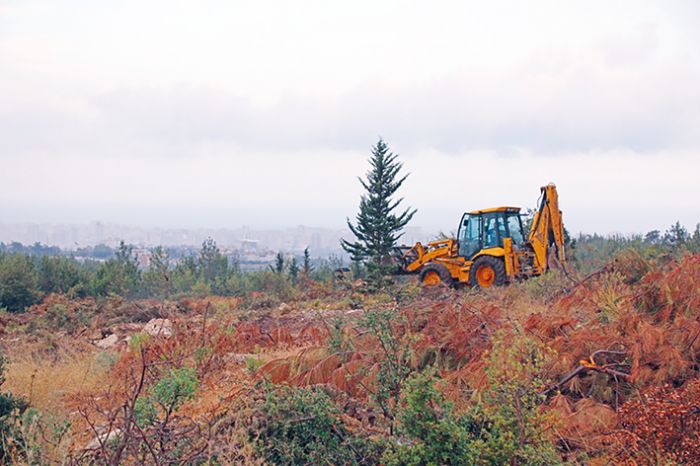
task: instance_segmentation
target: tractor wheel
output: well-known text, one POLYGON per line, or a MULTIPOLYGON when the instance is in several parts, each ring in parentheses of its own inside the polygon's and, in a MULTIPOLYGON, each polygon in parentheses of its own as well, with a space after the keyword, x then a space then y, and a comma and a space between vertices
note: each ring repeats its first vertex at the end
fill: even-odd
POLYGON ((420 283, 427 286, 433 286, 441 284, 452 286, 454 282, 452 277, 448 269, 445 265, 437 263, 429 263, 422 268, 420 275, 420 283))
POLYGON ((492 256, 479 256, 473 263, 470 269, 469 276, 469 284, 482 289, 505 284, 506 280, 505 264, 502 260, 492 256))

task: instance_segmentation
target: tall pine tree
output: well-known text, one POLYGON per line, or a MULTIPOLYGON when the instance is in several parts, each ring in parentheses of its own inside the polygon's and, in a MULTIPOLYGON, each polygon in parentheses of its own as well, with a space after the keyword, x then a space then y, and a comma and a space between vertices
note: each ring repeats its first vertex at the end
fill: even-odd
POLYGON ((309 250, 309 249, 308 245, 304 250, 303 255, 303 265, 302 272, 304 276, 304 277, 309 278, 311 273, 313 270, 313 266, 311 263, 311 258, 309 250))
POLYGON ((392 266, 391 261, 392 250, 399 238, 403 235, 402 231, 417 211, 409 208, 397 215, 397 209, 403 198, 394 201, 393 197, 408 175, 398 176, 403 164, 396 161, 397 155, 390 152, 386 143, 381 138, 372 149, 370 160, 371 168, 366 175, 366 179, 359 179, 366 192, 361 198, 355 226, 347 219, 348 226, 357 239, 355 242, 341 240, 342 248, 350 254, 353 261, 365 263, 369 277, 375 286, 380 287, 384 284, 385 278, 392 266))

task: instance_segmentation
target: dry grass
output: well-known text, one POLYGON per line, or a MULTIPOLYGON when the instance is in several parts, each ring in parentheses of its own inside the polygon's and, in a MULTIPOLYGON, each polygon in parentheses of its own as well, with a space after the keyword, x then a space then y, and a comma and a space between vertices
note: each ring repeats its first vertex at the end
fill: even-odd
POLYGON ((41 359, 37 355, 25 357, 9 355, 10 362, 6 369, 6 380, 3 389, 26 398, 32 406, 42 412, 49 412, 55 415, 66 414, 66 410, 63 402, 66 396, 76 394, 82 391, 89 391, 103 383, 109 368, 109 355, 105 353, 89 353, 66 354, 56 359, 41 359))
POLYGON ((65 461, 72 447, 74 434, 71 424, 71 409, 68 404, 70 397, 81 392, 93 392, 108 379, 107 375, 114 357, 108 353, 95 351, 85 352, 65 352, 42 357, 40 353, 28 351, 22 352, 15 350, 8 355, 9 363, 6 367, 4 390, 27 399, 38 416, 25 417, 19 427, 27 444, 14 455, 13 464, 60 464, 65 461), (67 427, 64 434, 58 434, 67 427))

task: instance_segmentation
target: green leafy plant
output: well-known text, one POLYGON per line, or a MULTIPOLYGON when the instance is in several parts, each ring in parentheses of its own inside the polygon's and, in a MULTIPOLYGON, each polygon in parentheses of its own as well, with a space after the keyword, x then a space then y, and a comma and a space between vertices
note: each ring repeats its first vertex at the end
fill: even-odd
POLYGON ((406 383, 403 406, 399 418, 401 424, 399 440, 389 445, 382 458, 382 463, 388 466, 457 465, 466 465, 475 464, 475 456, 472 446, 475 438, 469 427, 469 419, 456 417, 452 412, 452 407, 436 387, 434 375, 430 370, 410 377, 406 383))
POLYGON ((267 397, 261 409, 264 419, 260 431, 255 432, 251 431, 251 437, 255 440, 258 452, 267 463, 277 465, 300 465, 305 464, 324 465, 362 465, 377 464, 379 452, 377 445, 365 439, 352 435, 345 427, 340 418, 340 413, 324 390, 315 387, 303 388, 284 387, 274 388, 268 387, 267 397))
POLYGON ((149 390, 147 396, 138 398, 136 402, 134 412, 136 419, 140 426, 153 425, 158 422, 167 423, 173 413, 179 409, 185 401, 192 399, 199 385, 195 370, 191 368, 180 368, 171 370, 157 381, 149 390))
POLYGON ((531 338, 520 335, 507 336, 500 332, 494 339, 493 347, 489 356, 487 373, 489 386, 481 395, 481 399, 469 415, 471 425, 478 426, 479 438, 473 445, 479 452, 479 462, 489 464, 514 464, 539 466, 560 464, 560 461, 553 445, 546 436, 546 430, 553 424, 553 419, 539 410, 539 405, 543 400, 542 390, 546 384, 541 376, 547 355, 547 349, 540 343, 531 338))
POLYGON ((407 465, 416 466, 441 465, 491 465, 512 464, 538 466, 561 464, 556 450, 545 434, 553 421, 539 411, 543 383, 539 376, 544 360, 543 348, 532 340, 519 336, 506 340, 502 334, 495 338, 487 372, 489 384, 471 408, 463 415, 455 415, 452 406, 437 388, 435 375, 430 371, 414 375, 406 382, 399 414, 399 441, 389 445, 383 457, 384 463, 391 466, 407 465))
POLYGON ((255 374, 260 367, 264 364, 264 360, 253 356, 247 356, 245 359, 245 364, 246 368, 251 374, 255 374))
POLYGON ((384 310, 367 311, 361 321, 361 325, 365 328, 379 341, 379 361, 375 387, 371 391, 370 395, 372 399, 381 410, 389 424, 389 431, 393 433, 396 414, 395 410, 399 405, 403 385, 413 371, 411 363, 411 347, 402 330, 402 326, 406 324, 398 309, 391 308, 384 310))
POLYGON ((130 338, 128 342, 129 349, 132 353, 137 354, 141 352, 143 348, 147 346, 151 340, 150 335, 145 333, 134 333, 130 338))
POLYGON ((346 344, 344 334, 345 320, 341 314, 332 319, 330 323, 330 333, 327 344, 330 352, 335 353, 342 353, 346 348, 346 344))
MULTIPOLYGON (((28 402, 23 398, 7 393, 0 392, 0 464, 10 464, 14 453, 23 450, 22 446, 24 442, 21 429, 21 418, 29 406, 28 402)), ((4 355, 0 354, 0 387, 4 384, 5 360, 4 355)))

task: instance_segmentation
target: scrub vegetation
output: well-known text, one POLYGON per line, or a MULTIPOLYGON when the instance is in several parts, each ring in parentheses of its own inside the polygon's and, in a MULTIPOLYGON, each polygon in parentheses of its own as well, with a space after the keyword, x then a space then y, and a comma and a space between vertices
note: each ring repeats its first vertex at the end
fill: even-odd
MULTIPOLYGON (((700 454, 700 369, 700 256, 697 236, 675 226, 664 233, 630 238, 589 236, 574 238, 567 272, 553 272, 522 282, 482 291, 419 286, 412 280, 396 281, 377 290, 359 278, 311 269, 302 259, 295 278, 285 266, 248 275, 233 271, 219 261, 214 243, 205 244, 191 271, 194 283, 205 284, 201 293, 174 293, 172 289, 132 295, 157 272, 130 267, 128 249, 104 267, 126 287, 108 294, 77 291, 106 275, 64 259, 53 261, 18 255, 2 256, 4 310, 0 316, 3 358, 0 403, 1 461, 18 464, 327 464, 389 465, 696 464, 700 454)), ((172 269, 165 268, 167 286, 173 286, 172 269)))

